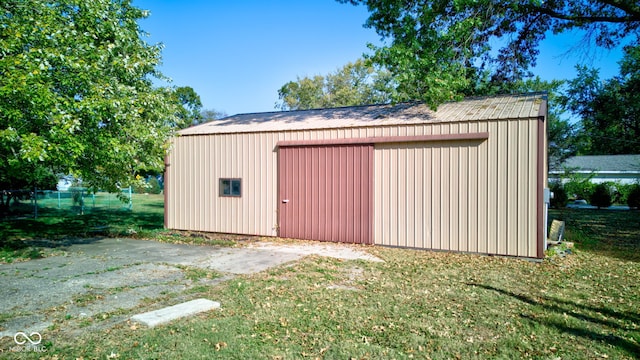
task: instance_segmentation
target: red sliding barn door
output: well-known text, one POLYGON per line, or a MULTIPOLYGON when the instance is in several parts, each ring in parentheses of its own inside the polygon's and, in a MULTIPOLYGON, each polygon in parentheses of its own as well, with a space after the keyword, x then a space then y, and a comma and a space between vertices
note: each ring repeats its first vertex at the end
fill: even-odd
POLYGON ((338 242, 372 244, 373 194, 373 145, 369 144, 359 145, 302 146, 279 147, 279 237, 338 242))

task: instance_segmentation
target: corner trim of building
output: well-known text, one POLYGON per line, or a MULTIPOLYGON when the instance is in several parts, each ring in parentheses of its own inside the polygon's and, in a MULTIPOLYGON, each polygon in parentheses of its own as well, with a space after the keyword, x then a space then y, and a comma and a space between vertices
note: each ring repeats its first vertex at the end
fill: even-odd
POLYGON ((164 163, 165 167, 163 175, 164 187, 163 186, 164 206, 164 228, 168 230, 168 210, 169 212, 168 203, 169 198, 168 196, 168 192, 169 178, 168 173, 170 164, 168 163, 169 155, 167 154, 164 159, 164 163))
POLYGON ((546 116, 542 115, 538 117, 537 126, 537 179, 536 183, 537 201, 536 199, 537 207, 537 257, 541 259, 544 258, 545 228, 544 229, 545 223, 544 218, 545 214, 544 193, 545 184, 544 182, 546 169, 545 162, 545 157, 546 153, 545 149, 546 143, 545 139, 546 137, 545 124, 546 116))

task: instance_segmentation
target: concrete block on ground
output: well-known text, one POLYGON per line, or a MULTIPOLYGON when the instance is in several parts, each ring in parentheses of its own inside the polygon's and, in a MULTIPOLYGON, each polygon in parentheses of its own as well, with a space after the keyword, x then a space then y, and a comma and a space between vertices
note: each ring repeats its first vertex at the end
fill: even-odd
POLYGON ((169 322, 173 320, 212 310, 220 307, 220 303, 206 299, 196 299, 194 300, 157 310, 135 315, 130 320, 152 327, 169 322))

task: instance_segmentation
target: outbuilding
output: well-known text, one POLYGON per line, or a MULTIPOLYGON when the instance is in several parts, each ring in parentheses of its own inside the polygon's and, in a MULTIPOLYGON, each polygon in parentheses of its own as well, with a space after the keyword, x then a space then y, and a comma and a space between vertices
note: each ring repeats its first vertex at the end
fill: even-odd
POLYGON ((170 229, 284 237, 335 242, 356 243, 536 258, 544 257, 545 239, 545 213, 544 192, 547 185, 546 98, 545 94, 524 94, 470 99, 443 104, 434 112, 421 102, 235 115, 182 130, 172 141, 166 161, 165 188, 165 226, 170 229))
POLYGON ((560 181, 568 175, 572 175, 590 179, 591 182, 596 184, 608 182, 624 184, 632 184, 637 183, 640 178, 640 154, 622 154, 620 155, 599 155, 577 156, 571 157, 567 159, 560 165, 550 167, 549 175, 550 181, 560 181))

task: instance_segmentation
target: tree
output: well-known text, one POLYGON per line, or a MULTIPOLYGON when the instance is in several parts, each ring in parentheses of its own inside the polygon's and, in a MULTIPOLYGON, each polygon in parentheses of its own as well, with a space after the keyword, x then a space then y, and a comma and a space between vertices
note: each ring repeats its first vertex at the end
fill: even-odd
POLYGON ((385 103, 389 103, 394 90, 393 81, 389 73, 383 70, 375 68, 367 62, 359 58, 354 64, 350 62, 335 72, 324 76, 317 75, 312 78, 306 77, 291 81, 281 87, 278 91, 280 101, 275 107, 283 110, 298 110, 307 109, 385 103))
POLYGON ((174 126, 181 129, 201 123, 202 121, 201 113, 202 105, 200 97, 193 88, 187 86, 185 87, 175 87, 174 92, 175 100, 181 105, 178 109, 176 116, 178 123, 174 126))
POLYGON ((548 160, 550 168, 560 168, 561 164, 569 157, 576 155, 578 148, 578 144, 576 140, 576 127, 563 117, 565 112, 563 104, 563 87, 566 82, 562 80, 544 81, 538 77, 530 79, 516 81, 509 83, 504 83, 502 88, 499 84, 492 84, 488 82, 479 83, 478 89, 487 89, 485 90, 480 90, 482 95, 489 95, 506 91, 519 93, 538 92, 543 92, 547 93, 548 109, 547 128, 548 150, 548 160))
MULTIPOLYGON (((16 201, 28 198, 25 193, 19 190, 28 189, 32 191, 37 187, 40 190, 55 190, 58 180, 57 176, 48 169, 41 166, 25 164, 27 166, 20 168, 21 173, 0 173, 0 215, 8 213, 12 200, 16 201)), ((4 169, 9 167, 2 167, 4 169)))
POLYGON ((226 112, 213 109, 206 109, 201 111, 201 116, 200 114, 201 122, 201 123, 210 122, 208 121, 218 120, 227 117, 228 115, 226 112))
POLYGON ((634 0, 598 0, 592 1, 576 0, 558 1, 521 0, 517 1, 480 0, 436 0, 420 2, 400 0, 337 0, 342 3, 365 4, 371 14, 364 26, 374 28, 380 36, 389 40, 388 44, 378 47, 370 45, 374 52, 371 58, 376 64, 388 68, 398 82, 397 100, 422 100, 434 108, 443 102, 459 98, 473 91, 475 80, 487 74, 491 83, 513 82, 528 77, 530 68, 536 64, 539 43, 551 32, 555 34, 574 29, 584 30, 597 46, 612 48, 631 35, 637 38, 640 25, 640 5, 634 0), (500 49, 494 49, 491 44, 501 44, 500 49))
POLYGON ((581 119, 580 137, 582 141, 580 151, 583 154, 599 155, 606 154, 631 154, 640 153, 640 43, 625 47, 624 55, 620 63, 620 75, 605 81, 600 80, 598 71, 582 66, 577 67, 578 73, 577 77, 569 82, 567 93, 564 99, 567 109, 578 115, 581 119))
POLYGON ((591 205, 596 206, 598 209, 603 208, 607 208, 611 206, 612 202, 612 198, 611 191, 608 185, 604 183, 599 183, 601 184, 596 185, 593 192, 590 197, 590 201, 591 205))
POLYGON ((22 185, 15 181, 27 179, 30 186, 38 182, 37 174, 72 174, 83 179, 83 185, 115 191, 118 185, 129 185, 137 171, 148 169, 162 170, 166 141, 172 133, 178 106, 172 88, 155 88, 152 84, 154 78, 163 78, 156 68, 160 61, 160 46, 148 44, 142 40, 138 20, 147 16, 147 12, 132 6, 129 0, 102 0, 94 1, 72 0, 3 0, 0 4, 0 159, 0 181, 9 188, 22 185))
POLYGON ((509 82, 499 83, 493 83, 485 77, 475 78, 473 94, 485 96, 503 93, 519 93, 542 92, 547 94, 548 106, 547 131, 548 139, 548 155, 549 167, 558 169, 565 160, 570 157, 576 155, 578 148, 576 137, 577 130, 575 125, 571 124, 565 117, 564 96, 564 90, 565 80, 560 80, 544 81, 537 77, 509 82))
POLYGON ((633 209, 640 209, 640 184, 634 184, 628 195, 627 199, 627 203, 630 208, 633 209))
POLYGON ((554 181, 549 184, 550 189, 554 196, 550 200, 550 208, 560 209, 565 208, 568 203, 568 196, 561 181, 554 181))

